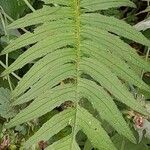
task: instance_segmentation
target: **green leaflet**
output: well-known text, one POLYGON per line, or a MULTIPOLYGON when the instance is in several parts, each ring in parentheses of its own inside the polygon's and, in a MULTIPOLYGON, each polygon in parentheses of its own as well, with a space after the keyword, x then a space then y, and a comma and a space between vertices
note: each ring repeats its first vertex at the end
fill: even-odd
POLYGON ((38 11, 31 13, 33 14, 29 14, 13 23, 8 26, 9 29, 16 28, 20 28, 33 25, 43 23, 43 21, 45 22, 54 20, 55 19, 60 19, 64 18, 64 16, 68 17, 72 16, 73 13, 72 12, 70 8, 69 7, 64 9, 65 8, 58 7, 54 8, 56 7, 51 8, 47 7, 42 8, 44 9, 36 10, 38 11))
POLYGON ((100 62, 104 64, 109 67, 112 71, 113 72, 118 76, 123 79, 124 79, 130 83, 131 83, 137 86, 142 89, 142 88, 148 91, 150 90, 149 86, 142 81, 139 76, 135 74, 135 72, 131 69, 130 68, 126 63, 111 53, 107 51, 108 50, 104 48, 106 47, 99 46, 98 48, 94 46, 90 43, 93 43, 89 41, 87 43, 83 44, 81 50, 90 56, 96 59, 100 62), (103 50, 103 51, 100 50, 104 49, 103 50))
POLYGON ((101 118, 105 120, 111 124, 115 129, 117 132, 128 138, 130 138, 131 141, 134 142, 136 141, 128 127, 127 123, 126 123, 118 110, 118 109, 113 101, 113 100, 105 90, 101 87, 100 87, 94 83, 86 79, 82 79, 81 78, 79 87, 80 89, 81 97, 86 97, 92 104, 100 114, 101 118), (86 94, 89 93, 91 94, 86 94), (118 121, 119 120, 121 121, 118 121))
POLYGON ((112 53, 115 53, 115 55, 119 56, 126 61, 128 61, 141 68, 143 68, 147 71, 149 71, 150 69, 150 65, 147 61, 146 63, 142 58, 141 59, 138 55, 133 48, 132 48, 127 44, 120 40, 117 36, 110 34, 107 32, 103 30, 93 27, 93 29, 90 28, 92 27, 85 27, 84 25, 81 33, 83 37, 88 37, 89 40, 87 41, 88 43, 90 39, 93 43, 91 43, 91 46, 94 47, 103 47, 112 53), (97 34, 98 33, 100 34, 97 34))
POLYGON ((75 86, 67 86, 65 87, 61 87, 54 89, 50 91, 48 90, 45 92, 29 105, 30 106, 26 108, 21 112, 13 119, 11 120, 7 126, 8 127, 12 127, 25 122, 41 116, 54 109, 54 108, 59 106, 67 100, 65 99, 71 99, 69 100, 75 101, 75 86))
POLYGON ((33 33, 28 32, 28 33, 23 34, 22 36, 13 41, 11 41, 11 42, 1 53, 1 55, 12 52, 13 51, 28 45, 31 44, 33 44, 37 42, 38 41, 36 37, 33 33), (35 36, 34 37, 34 38, 31 37, 35 36))
POLYGON ((18 69, 21 68, 28 63, 29 63, 36 59, 46 55, 47 54, 57 49, 57 48, 65 46, 70 40, 70 43, 73 43, 73 35, 71 33, 67 33, 65 34, 59 35, 57 37, 57 35, 52 38, 53 37, 49 37, 43 41, 41 41, 35 45, 33 46, 21 55, 19 57, 11 66, 8 66, 10 67, 1 74, 4 75, 5 75, 18 69), (65 35, 65 39, 64 36, 64 35, 65 35))
POLYGON ((30 33, 30 32, 24 34, 18 38, 12 41, 1 53, 2 54, 10 53, 11 52, 18 49, 28 45, 33 44, 40 41, 45 39, 48 36, 53 36, 57 34, 60 34, 60 32, 70 32, 68 31, 73 30, 73 26, 74 26, 72 21, 70 20, 57 20, 59 21, 47 22, 44 24, 40 26, 35 29, 34 33, 30 33), (47 32, 50 31, 52 32, 47 32), (67 24, 69 25, 66 25, 67 24))
MULTIPOLYGON (((108 136, 101 126, 98 120, 97 120, 89 113, 84 109, 79 106, 78 106, 77 110, 73 109, 68 109, 57 115, 56 115, 46 123, 45 123, 39 131, 25 143, 25 146, 29 146, 41 140, 41 139, 46 140, 50 139, 48 138, 54 135, 64 128, 65 126, 70 125, 72 126, 75 123, 77 125, 79 129, 82 128, 83 132, 84 132, 89 136, 87 137, 92 138, 97 140, 92 140, 92 142, 97 148, 102 149, 115 150, 115 148, 112 143, 109 139, 108 136), (74 118, 74 115, 76 114, 77 119, 74 118), (91 126, 91 122, 93 122, 93 126, 91 126), (106 146, 107 144, 107 148, 106 146), (70 111, 72 112, 69 112, 70 111)), ((72 140, 69 144, 68 138, 66 140, 68 141, 66 141, 69 145, 68 146, 70 150, 74 150, 74 147, 73 147, 75 143, 74 138, 74 132, 72 132, 70 136, 71 136, 72 140)))
MULTIPOLYGON (((49 137, 51 137, 60 131, 68 125, 69 125, 73 122, 75 113, 75 109, 68 109, 57 115, 56 115, 46 123, 45 123, 39 131, 25 143, 25 146, 29 146, 35 143, 36 143, 41 140, 41 139, 45 141, 49 139, 49 137)), ((71 143, 70 141, 70 145, 71 147, 71 143)))
POLYGON ((138 103, 134 98, 131 93, 128 92, 126 88, 121 83, 121 82, 106 66, 93 59, 89 58, 84 58, 83 61, 81 61, 80 65, 81 71, 90 75, 91 75, 91 77, 97 81, 104 87, 109 91, 120 101, 135 110, 142 113, 145 113, 146 115, 146 111, 144 112, 144 108, 139 104, 138 103), (95 69, 96 68, 98 69, 95 69))
POLYGON ((43 0, 45 4, 42 9, 36 11, 16 21, 8 26, 10 28, 19 28, 34 25, 38 25, 33 33, 26 33, 8 45, 1 54, 6 54, 31 44, 35 44, 22 54, 22 55, 3 72, 1 76, 5 76, 31 62, 34 60, 35 62, 32 68, 26 73, 12 93, 13 105, 19 105, 27 102, 32 101, 26 108, 22 110, 8 123, 7 127, 13 127, 41 116, 52 110, 67 101, 73 101, 73 106, 62 111, 47 121, 34 135, 29 138, 25 144, 28 147, 39 142, 41 140, 48 140, 67 126, 71 126, 72 130, 71 134, 48 146, 46 149, 63 150, 81 150, 76 140, 77 133, 81 130, 86 134, 93 147, 104 150, 116 150, 105 130, 102 128, 101 123, 84 108, 79 105, 82 98, 86 98, 98 112, 101 118, 111 125, 119 134, 124 136, 134 143, 136 141, 123 117, 113 100, 114 96, 119 101, 135 111, 145 114, 147 114, 146 110, 135 100, 133 96, 119 78, 144 90, 149 90, 149 86, 142 81, 134 71, 134 69, 127 64, 130 63, 139 68, 150 72, 150 65, 146 62, 126 43, 118 36, 120 36, 150 47, 150 42, 140 33, 131 26, 120 20, 99 14, 96 10, 109 9, 107 8, 122 6, 129 6, 134 7, 134 4, 128 0, 92 0, 43 0))
POLYGON ((13 104, 17 105, 23 103, 30 101, 35 98, 39 95, 42 95, 44 91, 49 89, 55 86, 60 83, 63 79, 72 78, 75 76, 75 67, 70 64, 67 65, 59 66, 56 70, 52 70, 55 71, 51 73, 46 75, 47 76, 37 82, 37 84, 33 85, 33 87, 27 92, 23 95, 21 96, 16 100, 15 100, 13 104))
POLYGON ((72 0, 42 0, 46 3, 44 4, 56 4, 69 6, 74 3, 73 2, 72 0))
POLYGON ((115 33, 126 38, 130 39, 134 41, 142 44, 148 46, 150 46, 150 44, 149 40, 145 38, 142 34, 132 27, 124 22, 124 21, 119 20, 113 17, 110 17, 94 13, 94 14, 91 13, 89 14, 90 13, 81 15, 81 20, 83 21, 80 21, 84 24, 91 26, 100 28, 105 30, 108 31, 115 33))
POLYGON ((80 107, 78 107, 77 112, 77 121, 79 124, 79 129, 80 127, 87 136, 91 142, 96 148, 106 150, 116 150, 116 149, 113 145, 109 139, 108 135, 107 135, 105 130, 101 127, 100 122, 94 118, 91 114, 87 112, 88 111, 80 107))
POLYGON ((88 10, 89 11, 103 10, 108 9, 114 7, 126 6, 135 7, 135 4, 131 2, 130 2, 127 0, 106 0, 108 1, 104 0, 91 0, 93 1, 89 0, 82 0, 81 3, 81 7, 82 7, 88 10))
MULTIPOLYGON (((62 139, 47 147, 45 150, 54 150, 52 149, 56 150, 54 149, 61 150, 69 150, 70 148, 71 143, 72 145, 72 140, 71 135, 68 135, 68 136, 62 139)), ((74 145, 73 144, 74 150, 80 150, 80 149, 77 143, 75 142, 73 143, 74 145)))
POLYGON ((59 71, 57 68, 57 67, 70 61, 74 61, 75 59, 75 52, 70 49, 61 49, 63 50, 56 51, 47 55, 42 59, 37 62, 29 71, 24 77, 18 84, 18 85, 14 91, 13 90, 13 94, 12 92, 13 97, 17 97, 18 96, 24 92, 34 84, 41 78, 42 78, 45 73, 47 73, 47 70, 49 70, 49 72, 52 76, 52 72, 53 74, 54 72, 53 68, 54 70, 55 68, 59 71))

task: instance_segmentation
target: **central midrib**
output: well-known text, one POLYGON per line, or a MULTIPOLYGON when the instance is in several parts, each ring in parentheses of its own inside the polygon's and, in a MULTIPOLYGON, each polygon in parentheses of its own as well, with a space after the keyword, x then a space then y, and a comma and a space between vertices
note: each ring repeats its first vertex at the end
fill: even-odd
POLYGON ((74 18, 76 30, 75 30, 76 32, 75 31, 75 36, 76 44, 75 42, 76 49, 75 47, 76 53, 76 93, 75 97, 76 95, 76 100, 75 107, 76 111, 74 119, 74 126, 72 128, 72 134, 73 138, 72 136, 71 150, 74 150, 74 144, 73 144, 75 139, 77 128, 77 117, 78 109, 79 103, 78 105, 79 99, 79 92, 78 85, 79 87, 80 72, 79 74, 80 70, 79 68, 80 58, 80 0, 74 0, 74 11, 75 13, 74 18))

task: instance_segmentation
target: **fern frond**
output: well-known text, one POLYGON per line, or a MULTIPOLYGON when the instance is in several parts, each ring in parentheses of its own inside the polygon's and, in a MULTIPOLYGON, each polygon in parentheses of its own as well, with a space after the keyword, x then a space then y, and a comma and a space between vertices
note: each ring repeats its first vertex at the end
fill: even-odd
POLYGON ((57 114, 45 123, 24 145, 28 147, 42 140, 46 141, 69 125, 73 129, 69 135, 50 145, 45 149, 64 150, 81 150, 76 141, 76 135, 80 130, 84 132, 94 147, 105 150, 117 150, 114 146, 106 132, 102 127, 100 121, 93 116, 89 111, 82 107, 80 103, 83 98, 88 100, 97 111, 102 119, 106 121, 120 134, 124 136, 134 143, 135 139, 127 124, 113 99, 115 99, 128 107, 140 113, 148 114, 138 101, 136 101, 123 82, 136 86, 139 88, 149 91, 149 86, 141 80, 139 76, 133 71, 135 66, 150 72, 150 64, 146 62, 137 54, 135 50, 122 40, 120 36, 150 47, 150 42, 142 34, 126 23, 113 17, 104 16, 97 12, 97 10, 104 10, 112 7, 127 6, 136 6, 129 0, 71 0, 42 0, 46 3, 41 9, 29 14, 9 25, 8 28, 19 28, 33 25, 37 25, 33 33, 26 33, 17 39, 13 41, 2 51, 1 55, 9 53, 26 46, 34 44, 26 51, 1 74, 4 76, 35 60, 33 67, 26 73, 12 93, 13 102, 12 103, 13 107, 27 102, 32 101, 29 106, 22 110, 8 123, 7 127, 12 127, 39 117, 51 111, 62 104, 67 101, 71 101, 73 104, 72 108, 68 108, 57 114), (62 80, 65 83, 61 84, 62 80))

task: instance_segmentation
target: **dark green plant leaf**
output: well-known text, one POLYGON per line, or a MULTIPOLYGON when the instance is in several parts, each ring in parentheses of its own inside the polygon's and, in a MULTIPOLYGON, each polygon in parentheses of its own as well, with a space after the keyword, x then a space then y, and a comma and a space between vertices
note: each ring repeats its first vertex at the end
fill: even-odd
POLYGON ((11 105, 10 94, 10 90, 6 89, 5 89, 1 87, 0 90, 0 116, 7 119, 10 118, 11 118, 15 115, 15 111, 12 109, 11 105))
POLYGON ((123 143, 124 145, 124 149, 122 150, 149 150, 150 148, 147 144, 150 144, 150 142, 147 142, 149 141, 145 139, 141 141, 142 142, 138 144, 134 144, 129 141, 125 139, 121 136, 120 137, 117 133, 113 138, 112 136, 112 140, 116 147, 120 150, 123 143))

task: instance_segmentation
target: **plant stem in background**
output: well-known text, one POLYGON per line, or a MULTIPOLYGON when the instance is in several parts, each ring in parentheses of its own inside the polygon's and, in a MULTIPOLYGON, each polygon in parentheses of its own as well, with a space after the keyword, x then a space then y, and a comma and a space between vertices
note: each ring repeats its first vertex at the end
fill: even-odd
MULTIPOLYGON (((2 14, 0 12, 0 16, 2 24, 4 31, 5 35, 7 38, 8 41, 9 39, 9 37, 7 33, 5 22, 7 23, 7 21, 5 20, 4 22, 4 18, 6 19, 6 17, 5 17, 3 18, 2 14)), ((7 77, 7 78, 10 88, 11 92, 13 90, 12 85, 9 74, 7 77)), ((8 54, 6 54, 6 66, 8 69, 8 54)))
POLYGON ((124 150, 125 146, 125 139, 123 138, 121 146, 121 149, 119 150, 124 150))
MULTIPOLYGON (((148 61, 148 59, 150 52, 150 48, 148 48, 146 54, 145 60, 148 61)), ((144 69, 141 74, 141 78, 143 78, 144 73, 144 69)), ((150 6, 149 3, 150 5, 149 0, 147 2, 148 7, 150 6)))
MULTIPOLYGON (((148 59, 150 52, 150 48, 148 48, 146 54, 145 60, 148 61, 148 59)), ((143 71, 142 69, 141 78, 143 78, 144 73, 144 69, 143 71)))
MULTIPOLYGON (((13 90, 12 85, 9 74, 7 77, 7 78, 10 88, 11 92, 13 90)), ((6 54, 6 66, 8 69, 8 54, 6 54)))
POLYGON ((35 10, 32 6, 28 1, 29 0, 23 0, 30 9, 34 12, 35 12, 35 10))
MULTIPOLYGON (((14 21, 16 21, 12 18, 7 14, 5 12, 1 6, 0 5, 1 12, 8 20, 12 22, 14 21)), ((23 31, 27 33, 28 31, 29 33, 29 31, 23 28, 21 28, 23 31)))
MULTIPOLYGON (((21 80, 21 78, 13 72, 11 73, 16 79, 21 80)), ((0 65, 6 69, 7 68, 5 64, 1 61, 0 60, 0 65)))

